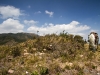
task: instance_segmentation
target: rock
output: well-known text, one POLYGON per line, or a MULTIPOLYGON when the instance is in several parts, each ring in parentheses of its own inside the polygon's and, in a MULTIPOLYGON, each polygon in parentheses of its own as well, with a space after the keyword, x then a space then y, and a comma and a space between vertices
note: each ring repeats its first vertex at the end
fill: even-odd
POLYGON ((14 73, 14 70, 10 69, 8 71, 9 75, 10 74, 14 73))
POLYGON ((35 51, 38 49, 36 48, 31 48, 35 51))
POLYGON ((43 49, 43 51, 46 51, 46 49, 43 49))
POLYGON ((97 75, 97 71, 95 70, 90 71, 91 73, 91 75, 97 75))
POLYGON ((100 71, 100 66, 97 66, 97 71, 100 71))
POLYGON ((69 62, 64 63, 69 66, 73 66, 73 63, 69 62))
POLYGON ((89 70, 86 68, 84 68, 83 71, 85 75, 86 75, 90 74, 89 70))
POLYGON ((97 73, 97 75, 100 75, 100 73, 97 73))
POLYGON ((84 63, 80 62, 78 64, 80 68, 83 68, 85 66, 84 63))
POLYGON ((27 53, 27 50, 25 48, 24 52, 27 53))
POLYGON ((27 74, 30 72, 26 71, 26 75, 27 74))
POLYGON ((65 68, 66 64, 64 63, 59 63, 59 67, 63 69, 65 68))
POLYGON ((83 55, 80 55, 80 57, 83 57, 83 55))
POLYGON ((29 53, 24 53, 24 56, 31 54, 29 53))

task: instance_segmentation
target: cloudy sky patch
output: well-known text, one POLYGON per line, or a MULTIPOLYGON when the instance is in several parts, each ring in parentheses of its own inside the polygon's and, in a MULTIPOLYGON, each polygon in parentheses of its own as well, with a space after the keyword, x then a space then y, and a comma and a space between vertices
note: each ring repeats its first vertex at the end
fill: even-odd
POLYGON ((11 6, 7 5, 9 6, 0 6, 0 17, 4 19, 9 18, 17 18, 22 15, 24 14, 22 14, 20 9, 13 7, 15 6, 11 6))
POLYGON ((49 15, 49 17, 53 17, 54 12, 51 12, 47 10, 45 10, 45 13, 49 15))
POLYGON ((0 24, 0 33, 8 33, 13 32, 11 33, 23 32, 24 26, 25 25, 21 24, 18 20, 15 20, 10 18, 4 21, 4 22, 0 24))
MULTIPOLYGON (((38 30, 40 35, 46 34, 50 34, 58 32, 58 34, 64 30, 67 32, 76 34, 83 31, 90 29, 90 27, 86 25, 79 25, 79 22, 75 21, 70 22, 72 23, 66 24, 56 24, 54 25, 53 23, 45 24, 47 25, 43 27, 31 26, 26 30, 29 32, 36 32, 38 30)), ((84 35, 81 33, 80 33, 80 34, 84 35)))
POLYGON ((6 33, 13 32, 11 33, 20 32, 26 32, 37 33, 38 30, 39 32, 38 34, 42 35, 47 34, 57 33, 58 34, 64 31, 69 33, 70 34, 82 35, 82 37, 87 38, 88 38, 88 34, 92 31, 94 31, 98 33, 100 37, 100 30, 99 32, 100 26, 100 7, 100 0, 91 0, 93 1, 87 0, 82 1, 78 0, 77 1, 71 0, 63 0, 65 1, 59 0, 60 1, 50 0, 52 1, 46 0, 45 2, 40 0, 25 0, 23 3, 23 0, 13 1, 15 0, 1 0, 0 3, 0 33, 6 33))

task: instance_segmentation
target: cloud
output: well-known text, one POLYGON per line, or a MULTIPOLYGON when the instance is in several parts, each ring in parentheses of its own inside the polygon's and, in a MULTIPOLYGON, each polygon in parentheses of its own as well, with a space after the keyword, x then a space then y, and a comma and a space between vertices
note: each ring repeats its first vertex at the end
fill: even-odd
POLYGON ((70 33, 77 35, 75 34, 84 35, 86 34, 82 33, 82 32, 90 29, 90 27, 86 25, 80 25, 80 23, 76 21, 72 21, 71 23, 67 24, 55 24, 55 25, 52 23, 48 23, 50 24, 45 23, 44 26, 40 27, 34 26, 30 26, 27 30, 28 32, 32 32, 36 33, 38 29, 40 35, 49 34, 56 33, 57 31, 58 34, 62 32, 64 30, 69 33, 72 34, 70 33))
POLYGON ((49 17, 53 17, 54 12, 50 12, 46 10, 45 13, 49 15, 49 17))
POLYGON ((98 32, 100 30, 92 30, 89 32, 98 32))
POLYGON ((59 17, 62 18, 62 16, 59 17))
POLYGON ((31 8, 30 4, 28 7, 29 8, 31 8))
POLYGON ((37 21, 31 20, 27 21, 29 20, 24 20, 24 24, 29 25, 35 25, 35 24, 39 22, 37 21))
POLYGON ((16 8, 13 6, 0 6, 0 17, 4 19, 11 18, 16 18, 17 19, 20 15, 24 15, 22 14, 20 9, 16 8))
POLYGON ((43 12, 40 11, 38 11, 33 14, 39 14, 43 12))
POLYGON ((25 25, 21 24, 18 20, 15 20, 10 18, 8 19, 2 22, 4 23, 0 24, 0 33, 6 33, 13 32, 11 33, 23 32, 24 26, 25 25))

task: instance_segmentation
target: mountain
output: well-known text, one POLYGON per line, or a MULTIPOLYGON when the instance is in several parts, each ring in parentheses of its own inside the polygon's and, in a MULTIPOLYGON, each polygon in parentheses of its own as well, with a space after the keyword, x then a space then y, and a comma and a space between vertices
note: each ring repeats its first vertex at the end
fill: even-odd
POLYGON ((33 39, 37 37, 37 35, 33 33, 2 33, 4 34, 0 34, 0 45, 12 43, 13 42, 14 43, 18 43, 27 41, 29 39, 33 39))

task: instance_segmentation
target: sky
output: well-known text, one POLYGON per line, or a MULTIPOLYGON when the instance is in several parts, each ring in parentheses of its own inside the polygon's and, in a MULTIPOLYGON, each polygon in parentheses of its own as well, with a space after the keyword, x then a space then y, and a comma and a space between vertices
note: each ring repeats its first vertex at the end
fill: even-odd
POLYGON ((90 32, 94 31, 98 33, 98 34, 100 38, 100 4, 100 0, 0 0, 0 34, 3 33, 16 33, 23 32, 32 33, 36 33, 37 35, 37 31, 39 31, 38 34, 40 35, 53 34, 51 33, 59 34, 64 31, 70 34, 77 35, 79 35, 83 37, 83 39, 87 39, 90 32))

